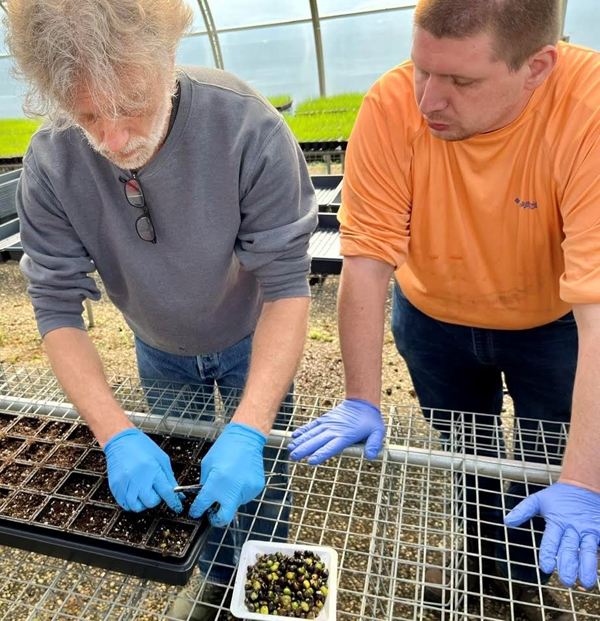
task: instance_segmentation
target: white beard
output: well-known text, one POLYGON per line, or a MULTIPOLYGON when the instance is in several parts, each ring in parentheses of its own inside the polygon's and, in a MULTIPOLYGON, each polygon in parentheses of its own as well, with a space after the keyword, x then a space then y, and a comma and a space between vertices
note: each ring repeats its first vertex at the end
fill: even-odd
POLYGON ((98 143, 91 134, 82 128, 84 135, 92 148, 101 155, 109 160, 119 167, 125 169, 136 170, 147 164, 154 156, 162 144, 167 131, 171 110, 171 95, 170 92, 163 102, 146 137, 134 137, 130 139, 122 150, 118 152, 113 152, 102 143, 98 143))

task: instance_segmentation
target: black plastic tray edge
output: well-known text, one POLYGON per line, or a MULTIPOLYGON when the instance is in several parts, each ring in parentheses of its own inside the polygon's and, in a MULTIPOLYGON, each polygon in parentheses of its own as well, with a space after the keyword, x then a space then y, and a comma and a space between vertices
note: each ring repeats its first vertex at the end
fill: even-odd
POLYGON ((162 561, 154 557, 144 557, 121 551, 110 546, 110 542, 105 542, 108 548, 103 550, 84 541, 71 533, 64 533, 61 538, 34 531, 25 524, 9 525, 5 522, 0 523, 0 544, 66 560, 81 563, 172 585, 185 585, 193 572, 210 533, 211 527, 206 519, 204 530, 190 548, 186 556, 180 559, 173 558, 169 561, 162 561))

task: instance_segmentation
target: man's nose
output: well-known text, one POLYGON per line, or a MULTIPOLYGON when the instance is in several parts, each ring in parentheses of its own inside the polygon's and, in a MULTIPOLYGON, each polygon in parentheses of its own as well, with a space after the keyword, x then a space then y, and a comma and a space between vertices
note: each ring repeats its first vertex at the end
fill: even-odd
POLYGON ((422 93, 419 103, 419 109, 422 115, 427 116, 445 110, 448 105, 448 100, 445 93, 445 88, 443 84, 431 77, 429 77, 422 93))
POLYGON ((130 136, 129 131, 116 122, 106 122, 102 130, 102 142, 109 151, 116 153, 122 151, 129 141, 130 136))

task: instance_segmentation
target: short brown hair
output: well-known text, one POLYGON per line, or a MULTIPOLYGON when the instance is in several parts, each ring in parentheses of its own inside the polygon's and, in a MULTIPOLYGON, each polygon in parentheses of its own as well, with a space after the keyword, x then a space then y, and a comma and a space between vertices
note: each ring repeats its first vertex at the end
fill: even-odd
POLYGON ((562 25, 562 0, 420 0, 415 10, 415 26, 423 29, 439 39, 444 37, 461 39, 487 32, 492 34, 495 44, 495 55, 497 59, 505 61, 511 70, 517 70, 525 63, 527 59, 546 45, 556 45, 559 39, 562 25))

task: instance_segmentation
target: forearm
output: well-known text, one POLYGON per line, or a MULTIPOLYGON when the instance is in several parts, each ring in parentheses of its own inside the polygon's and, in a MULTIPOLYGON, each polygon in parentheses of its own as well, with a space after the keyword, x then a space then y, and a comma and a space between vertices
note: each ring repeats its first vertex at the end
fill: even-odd
POLYGON ((133 425, 115 399, 107 382, 98 354, 86 332, 76 328, 65 327, 48 332, 44 338, 44 344, 56 377, 80 415, 84 418, 102 446, 115 434, 133 425))
POLYGON ((582 305, 575 308, 579 337, 579 351, 569 438, 560 481, 587 488, 600 493, 600 460, 597 455, 600 444, 600 367, 597 362, 600 358, 600 305, 582 305))
POLYGON ((310 298, 288 298, 266 303, 263 308, 254 336, 250 369, 244 396, 231 421, 248 425, 257 429, 266 435, 270 432, 281 403, 291 385, 301 357, 306 337, 310 298))
POLYGON ((381 398, 382 355, 385 318, 385 302, 390 278, 393 272, 393 267, 383 262, 361 257, 345 257, 341 281, 338 305, 338 318, 341 348, 345 371, 346 385, 346 397, 366 400, 379 407, 381 398))

